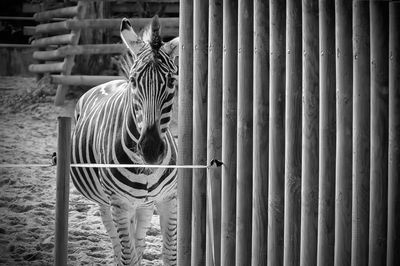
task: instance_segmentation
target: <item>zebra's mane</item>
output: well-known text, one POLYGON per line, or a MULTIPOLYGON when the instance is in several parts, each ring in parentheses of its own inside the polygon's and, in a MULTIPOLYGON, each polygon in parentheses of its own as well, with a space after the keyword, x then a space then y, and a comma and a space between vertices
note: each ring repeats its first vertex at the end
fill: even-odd
POLYGON ((131 52, 127 52, 119 57, 119 74, 121 75, 128 81, 130 77, 130 71, 132 67, 134 62, 134 57, 129 53, 131 52))

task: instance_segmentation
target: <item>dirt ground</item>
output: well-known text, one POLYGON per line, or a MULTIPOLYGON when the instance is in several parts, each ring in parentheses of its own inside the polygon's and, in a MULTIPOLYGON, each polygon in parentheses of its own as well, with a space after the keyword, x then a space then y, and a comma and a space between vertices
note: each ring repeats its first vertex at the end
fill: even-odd
MULTIPOLYGON (((53 265, 56 185, 56 167, 30 167, 0 168, 0 265, 53 265)), ((57 116, 72 116, 73 108, 78 97, 69 95, 63 107, 55 107, 53 103, 55 90, 44 83, 38 87, 34 78, 11 77, 0 77, 0 164, 50 164, 52 153, 57 150, 57 116)), ((97 205, 87 200, 77 192, 71 182, 70 186, 69 221, 68 265, 113 265, 111 244, 101 221, 97 205)), ((151 226, 146 239, 147 247, 144 254, 143 265, 162 265, 161 258, 161 240, 158 216, 154 214, 151 226)))

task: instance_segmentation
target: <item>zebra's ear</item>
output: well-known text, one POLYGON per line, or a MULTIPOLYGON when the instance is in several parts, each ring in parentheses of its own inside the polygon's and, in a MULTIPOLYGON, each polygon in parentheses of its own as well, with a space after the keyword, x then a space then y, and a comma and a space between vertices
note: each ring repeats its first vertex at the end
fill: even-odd
POLYGON ((177 66, 178 66, 179 48, 179 37, 177 37, 164 44, 164 51, 167 53, 177 66))
POLYGON ((155 15, 152 19, 150 23, 149 23, 143 28, 139 34, 144 42, 150 43, 154 42, 161 41, 160 37, 161 27, 158 15, 155 15))
POLYGON ((120 35, 122 40, 127 47, 129 49, 133 56, 136 56, 137 52, 143 47, 144 43, 137 35, 133 29, 128 19, 124 18, 123 18, 121 22, 120 31, 120 35))

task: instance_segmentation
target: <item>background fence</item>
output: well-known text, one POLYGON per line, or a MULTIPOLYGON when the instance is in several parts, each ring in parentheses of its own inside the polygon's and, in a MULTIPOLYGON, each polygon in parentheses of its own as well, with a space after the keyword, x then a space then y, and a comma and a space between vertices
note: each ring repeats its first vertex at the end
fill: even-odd
POLYGON ((209 169, 207 173, 196 170, 179 170, 178 197, 178 265, 187 265, 400 265, 400 160, 400 1, 337 1, 219 0, 202 1, 180 0, 179 152, 179 164, 205 164, 207 158, 221 158, 224 163, 222 169, 209 169))
MULTIPOLYGON (((148 16, 153 13, 171 17, 161 17, 160 22, 162 26, 162 38, 169 39, 178 35, 179 18, 175 16, 178 12, 178 0, 148 0, 144 1, 126 0, 121 1, 111 0, 96 1, 92 0, 76 0, 68 3, 59 3, 44 10, 39 9, 32 18, 39 24, 34 27, 25 27, 25 34, 30 34, 35 37, 31 44, 39 50, 33 53, 33 58, 39 62, 29 65, 30 72, 41 74, 46 73, 51 73, 51 82, 59 84, 55 100, 56 105, 62 105, 69 85, 94 86, 116 79, 122 79, 117 75, 106 75, 99 73, 92 75, 83 75, 81 71, 90 71, 91 67, 99 72, 111 67, 105 64, 107 60, 97 60, 89 66, 82 67, 83 63, 90 64, 91 60, 76 60, 78 56, 85 57, 103 55, 117 55, 124 54, 128 49, 120 42, 119 29, 122 17, 133 14, 144 16, 148 16), (81 67, 72 73, 76 62, 81 67), (102 36, 93 37, 97 35, 106 35, 102 36), (87 37, 92 35, 93 39, 87 37), (104 44, 104 40, 109 41, 104 44)), ((137 33, 148 24, 151 19, 150 17, 135 17, 129 19, 137 33)))

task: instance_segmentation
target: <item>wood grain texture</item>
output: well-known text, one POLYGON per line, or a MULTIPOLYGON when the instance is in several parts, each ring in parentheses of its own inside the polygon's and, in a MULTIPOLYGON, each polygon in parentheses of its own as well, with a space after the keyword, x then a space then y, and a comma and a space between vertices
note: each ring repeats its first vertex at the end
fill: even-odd
POLYGON ((370 67, 369 20, 369 3, 366 1, 355 1, 353 4, 353 176, 352 211, 352 228, 351 265, 368 265, 368 244, 369 222, 369 187, 370 165, 370 67))
POLYGON ((236 223, 236 167, 237 163, 236 158, 237 130, 236 126, 237 120, 237 48, 238 42, 237 37, 238 31, 238 5, 237 1, 223 0, 223 79, 222 84, 223 88, 222 119, 222 160, 224 164, 222 167, 221 216, 221 266, 230 266, 235 265, 236 223))
POLYGON ((302 78, 303 76, 302 86, 303 84, 302 100, 303 104, 302 109, 302 169, 301 216, 301 235, 300 258, 300 265, 305 266, 316 265, 317 253, 318 186, 318 115, 319 99, 318 86, 319 82, 318 77, 318 66, 319 62, 318 49, 318 1, 302 0, 302 7, 303 59, 302 63, 303 67, 302 78))
POLYGON ((236 266, 248 265, 251 260, 252 202, 252 131, 253 110, 252 108, 253 90, 253 0, 239 0, 238 7, 238 97, 237 126, 237 197, 236 228, 236 266))
POLYGON ((386 265, 387 243, 387 224, 388 160, 388 71, 389 46, 388 31, 389 30, 388 5, 388 1, 370 1, 370 22, 371 74, 371 112, 370 117, 371 121, 370 172, 370 206, 369 249, 369 265, 386 265))
MULTIPOLYGON (((207 70, 208 58, 208 1, 194 0, 194 29, 193 38, 194 42, 193 59, 193 164, 206 164, 207 156, 207 80, 208 68, 207 70)), ((192 254, 191 265, 196 266, 205 265, 206 259, 206 180, 206 171, 199 169, 193 169, 193 188, 192 211, 192 254)))
MULTIPOLYGON (((179 67, 178 120, 178 164, 183 165, 187 165, 192 163, 193 139, 193 50, 193 0, 181 0, 180 5, 179 62, 179 67)), ((177 243, 177 262, 178 266, 183 266, 190 265, 191 259, 191 232, 192 210, 192 169, 179 169, 178 174, 178 220, 177 243)))
POLYGON ((284 1, 275 0, 270 2, 270 95, 269 116, 270 120, 269 135, 269 178, 268 201, 268 254, 267 265, 271 266, 276 265, 276 266, 283 265, 283 238, 284 220, 284 177, 285 135, 284 127, 285 101, 285 26, 285 5, 284 1))
MULTIPOLYGON (((221 159, 222 141, 222 28, 222 0, 209 0, 209 33, 208 44, 209 48, 208 63, 208 104, 207 133, 207 163, 214 159, 221 159)), ((220 265, 221 226, 221 168, 212 168, 207 171, 207 250, 206 255, 207 265, 220 265)))
POLYGON ((400 231, 399 227, 400 221, 400 2, 393 2, 389 4, 389 16, 390 20, 389 25, 389 156, 388 203, 388 231, 387 254, 387 266, 391 266, 400 265, 400 257, 398 252, 400 249, 400 231))
POLYGON ((319 57, 320 61, 319 72, 320 70, 319 82, 320 93, 319 114, 319 192, 318 215, 318 242, 317 265, 323 265, 332 266, 334 262, 334 227, 335 195, 335 164, 336 124, 335 117, 336 119, 335 80, 335 10, 334 1, 330 0, 320 0, 319 3, 320 14, 319 19, 319 37, 320 53, 319 57))
POLYGON ((56 200, 56 210, 55 233, 55 258, 54 265, 61 266, 67 265, 68 249, 68 222, 69 200, 69 180, 71 156, 71 117, 58 117, 58 132, 57 155, 56 200))
POLYGON ((337 124, 336 129, 337 133, 336 138, 337 147, 336 151, 336 177, 335 206, 335 238, 334 265, 341 266, 346 266, 351 264, 351 215, 352 193, 352 80, 352 23, 351 2, 344 0, 336 0, 335 6, 336 44, 336 108, 337 124))
POLYGON ((269 7, 267 2, 262 0, 256 0, 254 3, 254 60, 253 67, 254 71, 253 98, 253 205, 252 238, 252 265, 267 265, 267 257, 268 205, 268 157, 269 147, 268 143, 269 137, 269 131, 268 127, 269 121, 269 74, 269 36, 269 7))
POLYGON ((301 100, 302 90, 301 84, 302 76, 302 56, 301 27, 302 23, 301 18, 301 2, 296 0, 287 1, 286 12, 286 86, 285 109, 285 195, 284 202, 285 206, 284 211, 284 251, 283 264, 288 266, 291 265, 299 265, 300 261, 300 246, 301 190, 301 115, 302 98, 301 100))

